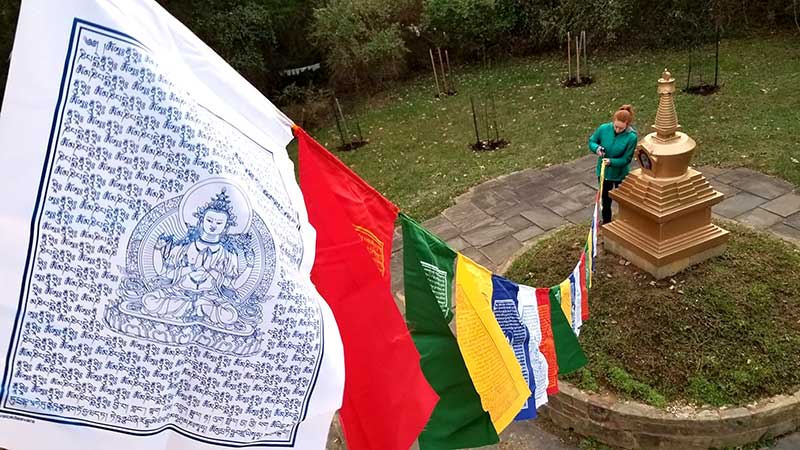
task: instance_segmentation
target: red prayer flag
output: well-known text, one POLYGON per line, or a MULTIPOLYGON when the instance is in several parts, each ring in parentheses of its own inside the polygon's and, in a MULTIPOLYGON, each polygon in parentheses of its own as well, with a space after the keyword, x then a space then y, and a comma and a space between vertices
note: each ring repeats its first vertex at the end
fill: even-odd
POLYGON ((299 142, 300 185, 304 196, 310 222, 317 231, 316 255, 310 278, 331 308, 340 331, 344 348, 345 370, 344 397, 340 417, 348 448, 352 450, 408 450, 426 424, 438 400, 438 396, 426 381, 420 366, 420 356, 391 294, 390 267, 393 227, 399 210, 300 128, 295 126, 295 135, 299 142))
MULTIPOLYGON (((581 321, 586 321, 589 317, 589 304, 588 300, 589 294, 586 281, 586 263, 587 253, 585 250, 581 255, 580 265, 579 272, 581 275, 579 278, 579 282, 581 293, 581 321)), ((591 252, 591 248, 587 251, 591 252)))
POLYGON ((540 350, 544 356, 548 364, 548 386, 546 391, 548 395, 553 395, 559 393, 558 382, 558 366, 553 332, 552 327, 550 299, 550 288, 536 288, 535 291, 539 313, 540 326, 542 335, 542 340, 540 344, 540 350))

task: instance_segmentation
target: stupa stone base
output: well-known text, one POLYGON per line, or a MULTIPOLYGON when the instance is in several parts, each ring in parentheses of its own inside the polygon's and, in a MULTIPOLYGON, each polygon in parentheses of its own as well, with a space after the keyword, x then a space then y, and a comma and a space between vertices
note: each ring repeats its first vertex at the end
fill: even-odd
POLYGON ((709 224, 695 230, 662 242, 653 241, 632 227, 621 221, 615 221, 603 226, 603 245, 605 250, 623 257, 641 269, 649 273, 656 279, 661 279, 674 275, 686 268, 722 254, 726 248, 729 237, 729 232, 713 224, 709 224))

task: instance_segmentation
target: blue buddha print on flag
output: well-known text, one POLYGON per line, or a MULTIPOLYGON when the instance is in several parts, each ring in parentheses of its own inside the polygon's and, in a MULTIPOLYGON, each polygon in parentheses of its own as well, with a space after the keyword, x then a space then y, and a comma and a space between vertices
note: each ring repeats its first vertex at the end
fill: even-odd
POLYGON ((211 178, 191 186, 184 195, 170 199, 148 212, 135 228, 127 250, 126 277, 121 283, 118 300, 107 310, 105 319, 111 328, 127 335, 167 344, 198 344, 211 349, 241 355, 253 354, 259 350, 262 340, 258 331, 262 316, 262 306, 274 275, 276 258, 272 236, 262 219, 255 213, 249 200, 240 187, 222 178, 211 178))
MULTIPOLYGON (((185 235, 178 238, 173 234, 160 233, 152 252, 154 267, 159 275, 156 280, 167 285, 146 293, 142 298, 143 312, 159 318, 183 321, 194 317, 222 328, 234 327, 239 321, 239 314, 233 304, 238 298, 236 289, 244 284, 252 271, 254 258, 249 236, 243 233, 234 235, 245 237, 239 246, 228 232, 237 227, 237 217, 225 186, 204 205, 197 208, 193 215, 197 225, 189 225, 185 235), (239 272, 239 254, 244 256, 246 264, 239 272)), ((183 215, 193 208, 183 201, 178 213, 183 215)))

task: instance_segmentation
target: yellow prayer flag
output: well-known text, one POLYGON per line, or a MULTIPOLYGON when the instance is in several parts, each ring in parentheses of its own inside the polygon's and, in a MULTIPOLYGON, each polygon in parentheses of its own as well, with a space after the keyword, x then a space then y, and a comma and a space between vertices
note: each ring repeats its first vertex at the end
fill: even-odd
POLYGON ((480 396, 483 409, 489 413, 498 434, 510 424, 530 397, 531 392, 523 376, 521 368, 493 313, 491 303, 493 288, 491 272, 462 255, 458 254, 455 282, 456 286, 456 325, 457 341, 467 368, 476 390, 480 396))
POLYGON ((603 184, 605 180, 605 172, 606 168, 605 164, 601 164, 600 177, 599 175, 600 192, 602 192, 603 184))
POLYGON ((566 279, 559 285, 561 302, 561 308, 569 323, 570 327, 572 326, 571 299, 571 287, 570 280, 566 279))

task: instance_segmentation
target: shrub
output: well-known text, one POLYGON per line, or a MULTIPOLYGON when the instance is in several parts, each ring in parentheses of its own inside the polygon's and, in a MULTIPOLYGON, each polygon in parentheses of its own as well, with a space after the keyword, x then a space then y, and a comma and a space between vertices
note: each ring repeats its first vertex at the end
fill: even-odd
POLYGON ((450 40, 450 46, 468 52, 479 46, 497 46, 502 49, 545 49, 563 46, 566 32, 586 31, 593 47, 612 45, 625 48, 697 45, 715 39, 717 26, 729 37, 752 29, 794 26, 793 0, 712 0, 699 2, 694 0, 666 0, 658 3, 647 0, 425 0, 423 24, 428 31, 444 31, 456 38, 450 40))
POLYGON ((316 87, 312 84, 307 87, 301 87, 294 83, 292 83, 282 89, 280 93, 275 99, 277 104, 285 114, 294 120, 302 127, 306 129, 314 129, 329 123, 332 112, 332 93, 330 90, 316 87))
POLYGON ((424 4, 423 27, 430 32, 446 32, 462 50, 473 51, 500 43, 507 34, 512 31, 514 25, 513 16, 513 8, 505 8, 502 0, 426 0, 424 4))
POLYGON ((311 0, 160 0, 161 4, 186 25, 239 72, 265 94, 279 87, 279 71, 293 64, 302 65, 315 63, 316 53, 306 39, 306 26, 310 20, 311 0))
POLYGON ((507 13, 516 18, 515 26, 516 34, 525 36, 532 46, 545 48, 562 45, 567 32, 586 31, 594 43, 614 43, 621 40, 627 42, 625 34, 630 29, 632 0, 609 1, 605 0, 511 0, 507 13))
POLYGON ((326 5, 314 11, 313 39, 326 53, 325 59, 334 84, 340 88, 358 87, 366 83, 379 84, 385 81, 398 78, 404 70, 404 59, 407 49, 401 31, 409 23, 418 17, 418 2, 414 0, 329 0, 326 5))

